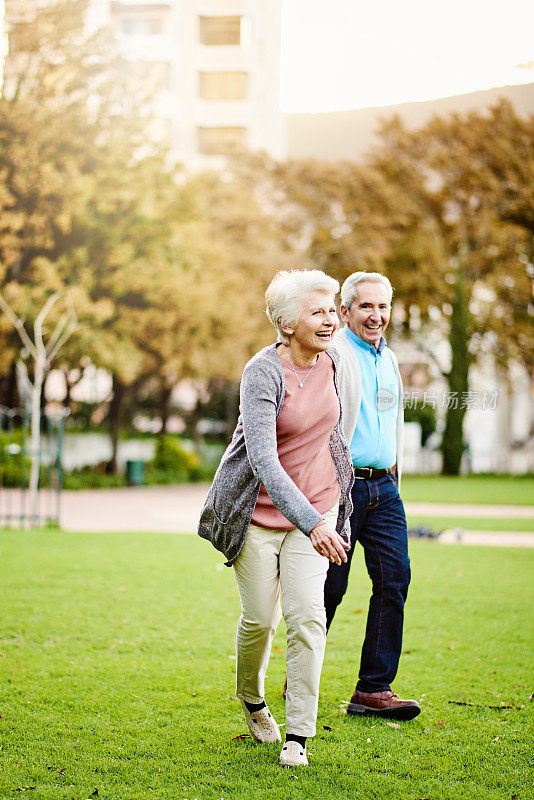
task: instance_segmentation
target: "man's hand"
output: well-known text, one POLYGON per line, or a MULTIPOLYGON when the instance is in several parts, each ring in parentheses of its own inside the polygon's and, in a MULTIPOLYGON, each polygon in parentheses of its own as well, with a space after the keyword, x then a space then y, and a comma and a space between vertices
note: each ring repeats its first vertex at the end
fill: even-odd
POLYGON ((333 529, 324 521, 316 526, 310 533, 310 539, 313 546, 318 553, 339 565, 343 562, 347 562, 347 556, 345 550, 349 548, 349 544, 333 529))

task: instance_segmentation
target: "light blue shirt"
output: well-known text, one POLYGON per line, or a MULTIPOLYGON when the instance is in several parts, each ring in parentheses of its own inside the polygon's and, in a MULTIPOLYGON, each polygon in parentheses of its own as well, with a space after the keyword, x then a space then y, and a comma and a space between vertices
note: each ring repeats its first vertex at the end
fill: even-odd
POLYGON ((378 349, 362 340, 347 327, 346 335, 356 353, 360 367, 362 382, 362 400, 354 435, 350 444, 350 448, 353 464, 360 467, 391 468, 397 461, 396 443, 397 439, 397 422, 399 403, 399 387, 398 378, 393 358, 387 347, 385 340, 382 336, 378 349))

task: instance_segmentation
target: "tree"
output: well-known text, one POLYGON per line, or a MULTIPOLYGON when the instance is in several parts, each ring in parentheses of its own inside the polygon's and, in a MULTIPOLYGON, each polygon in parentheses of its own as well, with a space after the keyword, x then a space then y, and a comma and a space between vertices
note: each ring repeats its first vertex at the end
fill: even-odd
MULTIPOLYGON (((389 265, 395 284, 410 303, 414 296, 406 293, 406 271, 398 269, 399 249, 423 234, 433 243, 414 258, 415 270, 407 280, 421 279, 417 298, 425 316, 432 307, 439 312, 438 322, 448 334, 451 346, 451 367, 444 372, 452 396, 462 398, 467 390, 469 365, 483 353, 491 353, 503 367, 512 356, 531 369, 532 331, 528 326, 527 311, 532 288, 528 265, 533 249, 532 233, 529 228, 529 197, 533 191, 530 185, 534 162, 534 119, 525 122, 515 115, 508 104, 502 102, 487 115, 471 114, 464 118, 454 116, 447 120, 434 119, 425 129, 407 134, 396 120, 385 127, 383 133, 386 146, 375 158, 374 165, 382 175, 389 175, 397 191, 391 195, 401 211, 396 213, 391 201, 387 211, 397 223, 389 265), (441 290, 435 294, 435 282, 430 280, 429 269, 441 277, 441 290), (510 195, 511 185, 518 188, 512 203, 510 195)), ((449 404, 442 444, 444 472, 456 474, 460 467, 464 408, 449 404)))
POLYGON ((168 393, 178 379, 195 371, 207 339, 198 329, 207 330, 210 323, 196 319, 190 308, 202 308, 208 320, 215 304, 201 301, 213 292, 215 269, 210 265, 217 250, 204 240, 210 232, 197 194, 176 167, 170 168, 166 152, 151 139, 150 83, 133 65, 114 55, 113 45, 105 31, 88 36, 82 23, 86 2, 74 0, 38 10, 30 22, 18 22, 10 28, 10 55, 6 63, 6 91, 0 101, 0 202, 3 224, 0 230, 0 279, 14 309, 34 316, 51 291, 68 292, 76 306, 81 325, 79 334, 61 353, 65 370, 88 359, 112 372, 114 389, 109 416, 113 447, 112 468, 116 469, 116 448, 125 398, 141 383, 155 376, 168 393))
POLYGON ((444 474, 455 475, 459 473, 464 449, 463 434, 463 422, 467 407, 462 403, 462 399, 467 395, 469 384, 469 342, 467 336, 469 326, 466 302, 463 269, 460 262, 455 275, 455 288, 450 321, 449 338, 451 353, 451 363, 449 375, 449 389, 452 402, 449 405, 442 440, 442 451, 443 459, 442 470, 444 474))
MULTIPOLYGON (((292 221, 306 243, 303 253, 340 280, 359 268, 386 271, 395 288, 395 296, 402 306, 406 331, 414 314, 423 323, 417 338, 422 349, 438 362, 431 341, 449 339, 451 346, 451 366, 438 364, 452 392, 468 391, 468 366, 484 353, 490 353, 502 367, 513 357, 532 370, 532 329, 527 315, 532 289, 532 258, 534 251, 532 224, 534 157, 534 118, 522 120, 503 102, 486 113, 435 119, 422 129, 408 132, 396 117, 382 124, 380 145, 364 164, 295 162, 277 167, 285 200, 296 207, 292 221)), ((448 407, 443 448, 444 470, 457 473, 465 409, 448 407)))
POLYGON ((41 457, 41 393, 46 374, 54 358, 75 330, 77 326, 76 314, 71 304, 67 302, 67 309, 57 322, 53 331, 45 343, 44 326, 48 315, 59 298, 59 294, 53 294, 47 301, 36 317, 33 325, 34 335, 33 341, 26 330, 23 320, 18 317, 4 298, 0 294, 0 307, 17 332, 24 347, 33 359, 33 383, 29 378, 26 366, 21 358, 16 362, 28 391, 28 398, 31 414, 31 467, 29 487, 29 505, 31 518, 35 520, 38 516, 38 492, 41 457))
MULTIPOLYGON (((235 394, 234 383, 249 356, 272 336, 263 312, 263 292, 281 260, 274 226, 258 200, 255 185, 236 172, 188 177, 170 164, 166 152, 151 140, 150 83, 130 64, 114 55, 113 44, 103 31, 89 36, 83 28, 84 1, 74 0, 38 10, 31 23, 19 22, 10 29, 10 55, 6 65, 6 92, 0 103, 0 209, 4 225, 0 232, 0 278, 12 307, 29 316, 35 315, 50 292, 69 292, 81 322, 78 336, 67 344, 56 364, 67 373, 88 360, 112 373, 113 387, 108 416, 112 445, 111 469, 115 470, 118 438, 125 408, 141 393, 158 392, 162 416, 165 420, 173 387, 185 376, 202 382, 211 377, 227 384, 229 397, 235 394)), ((13 344, 5 363, 6 373, 15 354, 13 344)))
POLYGON ((122 348, 116 345, 121 333, 97 348, 96 341, 105 337, 102 330, 113 315, 114 299, 108 290, 118 272, 123 269, 132 252, 132 229, 141 234, 143 216, 150 201, 139 197, 150 172, 154 186, 161 175, 171 181, 163 165, 164 153, 150 145, 146 99, 139 87, 148 86, 146 81, 136 81, 136 68, 115 56, 107 33, 87 34, 84 27, 85 0, 71 0, 37 9, 31 19, 18 18, 8 9, 10 49, 6 61, 4 93, 0 99, 0 211, 3 223, 0 233, 0 279, 14 309, 34 317, 50 292, 68 293, 78 309, 85 333, 62 354, 75 361, 82 356, 114 353, 116 361, 135 367, 136 355, 125 334, 121 340, 122 348), (107 285, 98 284, 98 271, 108 269, 107 285))

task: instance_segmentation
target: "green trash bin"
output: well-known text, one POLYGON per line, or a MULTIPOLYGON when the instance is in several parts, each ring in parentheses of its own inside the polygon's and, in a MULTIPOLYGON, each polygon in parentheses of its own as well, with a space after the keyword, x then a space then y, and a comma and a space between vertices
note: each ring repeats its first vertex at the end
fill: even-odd
POLYGON ((129 486, 139 486, 144 484, 145 474, 145 462, 141 460, 126 460, 126 479, 129 486))

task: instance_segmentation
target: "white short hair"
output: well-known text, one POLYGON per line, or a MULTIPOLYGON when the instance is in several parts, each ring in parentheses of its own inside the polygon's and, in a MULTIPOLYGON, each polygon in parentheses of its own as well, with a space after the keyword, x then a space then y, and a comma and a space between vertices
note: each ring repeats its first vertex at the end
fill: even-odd
POLYGON ((379 283, 383 285, 386 289, 388 294, 388 302, 391 303, 393 292, 392 286, 388 278, 383 274, 375 272, 369 272, 361 271, 351 274, 344 282, 341 291, 341 304, 349 311, 358 291, 358 284, 366 282, 379 283))
POLYGON ((303 298, 306 293, 312 291, 325 291, 335 296, 339 290, 339 282, 319 269, 305 269, 301 270, 284 270, 277 273, 269 285, 265 293, 266 311, 268 317, 278 332, 278 340, 289 345, 289 338, 282 329, 282 325, 292 327, 296 325, 302 312, 303 298))

